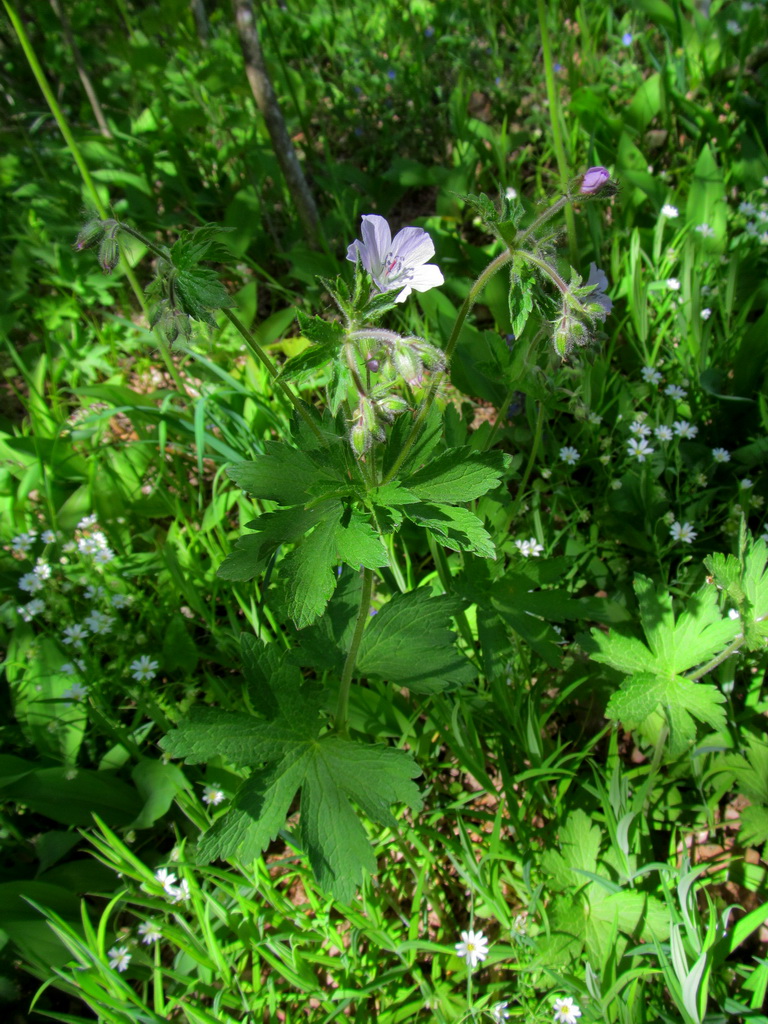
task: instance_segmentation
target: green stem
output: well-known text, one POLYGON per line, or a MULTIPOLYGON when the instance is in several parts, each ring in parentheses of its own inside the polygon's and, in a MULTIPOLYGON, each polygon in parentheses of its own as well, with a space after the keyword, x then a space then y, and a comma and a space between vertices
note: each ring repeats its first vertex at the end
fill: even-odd
POLYGON ((517 495, 512 512, 511 521, 515 520, 520 504, 522 503, 527 483, 532 471, 537 456, 542 434, 543 427, 544 405, 540 402, 533 441, 524 473, 517 491, 517 495))
POLYGON ((744 637, 743 635, 736 638, 727 648, 705 665, 693 673, 687 674, 686 678, 694 680, 700 679, 715 669, 730 656, 738 651, 744 643, 744 637))
POLYGON ((544 211, 524 230, 519 232, 515 239, 514 248, 516 249, 521 247, 525 241, 539 229, 541 225, 550 219, 557 213, 569 202, 571 197, 566 193, 553 204, 544 211))
POLYGON ((343 669, 340 685, 335 716, 335 729, 341 735, 346 735, 348 731, 348 713, 351 684, 354 674, 358 652, 361 644, 365 625, 370 613, 370 605, 373 586, 373 571, 364 567, 360 603, 353 635, 343 669))
MULTIPOLYGON (((109 213, 102 202, 95 184, 68 123, 52 91, 23 25, 10 1, 3 0, 3 3, 35 78, 57 124, 81 176, 96 211, 102 220, 109 220, 109 213)), ((147 307, 143 292, 130 266, 125 262, 124 267, 125 274, 144 313, 147 314, 147 307)))
POLYGON ((300 398, 279 378, 279 371, 269 356, 256 340, 254 336, 231 310, 223 307, 222 312, 242 336, 251 354, 262 364, 270 375, 273 381, 281 390, 291 403, 296 411, 309 427, 323 446, 327 446, 327 440, 308 412, 300 398))
MULTIPOLYGON (((543 53, 545 76, 553 141, 563 192, 567 192, 567 185, 570 177, 569 166, 562 129, 560 105, 552 57, 552 51, 547 19, 548 4, 544 0, 537 0, 537 9, 543 53)), ((565 218, 569 244, 570 260, 572 264, 576 262, 576 243, 575 220, 572 207, 567 205, 565 211, 565 218)))
MULTIPOLYGON (((444 353, 447 366, 455 349, 464 323, 479 294, 493 275, 514 257, 512 250, 506 249, 485 268, 471 287, 459 311, 444 353)), ((420 434, 422 424, 434 401, 438 389, 445 372, 435 374, 425 398, 416 414, 410 431, 398 455, 389 471, 381 483, 386 484, 396 476, 420 434)))

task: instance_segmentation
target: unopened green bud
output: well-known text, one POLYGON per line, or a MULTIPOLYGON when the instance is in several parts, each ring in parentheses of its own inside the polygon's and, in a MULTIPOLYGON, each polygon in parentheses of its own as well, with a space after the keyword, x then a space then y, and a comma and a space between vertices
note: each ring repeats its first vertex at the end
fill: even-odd
POLYGON ((93 219, 86 223, 78 234, 75 244, 75 247, 78 251, 94 247, 100 241, 104 233, 104 227, 103 222, 99 219, 93 219))
POLYGON ((364 455, 370 446, 372 441, 372 437, 362 422, 358 421, 351 429, 349 437, 350 444, 354 453, 360 458, 364 455))
POLYGON ((394 350, 391 357, 393 365, 397 373, 408 383, 415 383, 419 381, 423 370, 423 365, 417 354, 410 348, 403 346, 397 346, 394 350))
POLYGON ((119 261, 119 245, 117 239, 111 235, 105 237, 102 241, 99 248, 98 259, 100 265, 104 273, 109 274, 114 270, 119 261))
POLYGON ((391 423, 395 416, 408 409, 408 402, 403 398, 396 395, 391 395, 376 402, 376 411, 380 418, 391 423))

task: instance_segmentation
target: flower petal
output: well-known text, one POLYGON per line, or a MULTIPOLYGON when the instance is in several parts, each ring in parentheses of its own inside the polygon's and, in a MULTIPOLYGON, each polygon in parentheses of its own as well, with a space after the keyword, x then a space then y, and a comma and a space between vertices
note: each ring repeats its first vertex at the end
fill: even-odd
POLYGON ((386 219, 378 215, 362 215, 362 228, 363 244, 367 248, 373 274, 382 265, 387 254, 391 248, 391 232, 386 219))
POLYGON ((422 292, 432 288, 441 286, 444 282, 444 277, 438 266, 434 264, 427 264, 415 268, 409 284, 412 289, 422 292))
MULTIPOLYGON (((401 257, 404 262, 413 267, 427 262, 435 254, 435 247, 428 233, 421 228, 415 227, 407 227, 399 230, 392 243, 391 248, 392 254, 401 257)), ((383 255, 387 254, 385 249, 383 255)))

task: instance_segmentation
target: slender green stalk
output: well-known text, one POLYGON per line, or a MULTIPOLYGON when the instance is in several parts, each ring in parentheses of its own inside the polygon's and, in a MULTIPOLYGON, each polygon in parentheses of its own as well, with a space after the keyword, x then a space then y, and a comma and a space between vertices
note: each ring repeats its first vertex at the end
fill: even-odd
MULTIPOLYGON (((552 56, 552 50, 547 20, 548 6, 545 0, 537 0, 537 8, 541 39, 551 127, 555 153, 561 180, 562 189, 566 193, 568 181, 570 177, 569 166, 562 129, 561 112, 552 56)), ((565 217, 569 246, 570 260, 572 264, 576 262, 576 238, 575 219, 572 207, 566 204, 565 217)))
POLYGON ((348 713, 351 684, 354 674, 358 652, 360 647, 366 622, 369 616, 371 598, 373 586, 373 573, 371 569, 364 568, 360 603, 353 635, 343 669, 340 685, 335 716, 335 727, 337 732, 344 736, 348 730, 348 713))
POLYGON ((686 675, 686 678, 696 680, 701 678, 711 672, 729 657, 740 649, 744 643, 744 638, 742 634, 734 640, 727 648, 705 665, 694 672, 686 675))
MULTIPOLYGON (((492 276, 513 258, 513 251, 507 248, 485 268, 471 287, 459 311, 445 350, 445 358, 448 365, 458 342, 461 330, 468 315, 479 295, 492 276)), ((415 416, 411 429, 395 461, 381 483, 386 484, 396 476, 418 437, 423 423, 434 401, 437 391, 444 376, 444 372, 435 374, 427 394, 415 416)))
MULTIPOLYGON (((102 202, 95 184, 68 123, 51 89, 32 45, 21 21, 10 0, 3 0, 4 5, 32 71, 76 165, 96 211, 102 220, 109 219, 109 214, 102 202)), ((124 267, 125 274, 145 315, 147 310, 144 294, 130 266, 125 262, 124 267)))
POLYGON ((250 352, 265 368, 274 382, 288 399, 298 413, 316 436, 323 446, 327 446, 327 441, 317 425, 308 412, 300 398, 279 378, 279 371, 269 356, 256 340, 254 336, 230 309, 225 308, 221 310, 242 336, 250 352))
POLYGON ((538 454, 538 450, 541 442, 543 428, 544 406, 540 402, 533 441, 524 473, 517 490, 517 495, 512 513, 512 522, 516 516, 519 508, 523 500, 525 490, 538 454))

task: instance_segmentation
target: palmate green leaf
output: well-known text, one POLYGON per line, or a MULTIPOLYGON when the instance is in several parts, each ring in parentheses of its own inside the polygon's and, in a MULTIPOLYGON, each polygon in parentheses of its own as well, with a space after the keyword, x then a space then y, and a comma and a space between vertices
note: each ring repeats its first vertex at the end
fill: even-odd
POLYGON ((607 717, 621 721, 629 727, 644 730, 652 740, 660 727, 659 715, 663 716, 669 728, 671 751, 680 752, 696 737, 696 719, 718 729, 725 726, 724 697, 714 685, 685 678, 682 673, 697 667, 725 649, 741 629, 740 622, 723 618, 717 604, 717 588, 707 584, 688 598, 685 610, 675 619, 671 597, 665 590, 656 590, 647 578, 637 575, 635 583, 641 622, 648 644, 612 629, 607 635, 596 629, 584 643, 593 660, 607 664, 629 676, 610 700, 606 712, 607 717))
POLYGON ((266 441, 264 445, 264 452, 252 461, 238 464, 227 469, 227 474, 238 486, 255 498, 272 500, 284 506, 303 504, 310 496, 310 488, 317 481, 328 481, 343 482, 332 453, 319 451, 305 452, 276 441, 266 441))
POLYGON ((491 538, 478 517, 467 509, 450 505, 421 502, 405 505, 402 510, 405 516, 413 522, 426 528, 438 542, 451 550, 463 550, 476 553, 482 557, 495 559, 496 551, 491 538))
POLYGON ((590 654, 593 660, 607 664, 625 673, 651 672, 668 679, 703 663, 724 649, 735 637, 741 629, 739 622, 723 617, 717 605, 717 589, 707 584, 688 598, 688 606, 675 621, 670 594, 663 589, 656 590, 646 577, 637 576, 634 583, 640 610, 640 619, 648 644, 612 630, 607 636, 598 630, 593 630, 590 654))
POLYGON ((300 311, 296 315, 302 335, 316 345, 336 349, 342 342, 345 334, 343 326, 337 322, 327 321, 317 316, 310 316, 300 311))
POLYGON ((757 805, 753 805, 743 809, 740 816, 739 840, 743 845, 756 847, 768 842, 768 807, 757 805))
POLYGON ((174 292, 175 305, 191 317, 215 328, 216 322, 211 311, 234 306, 235 302, 229 295, 215 272, 200 265, 202 259, 212 260, 221 259, 227 255, 225 249, 213 241, 214 236, 225 230, 216 225, 206 225, 191 232, 182 232, 179 238, 171 248, 170 255, 173 268, 171 276, 174 292))
POLYGON ((461 605, 446 597, 432 597, 427 590, 421 588, 405 594, 396 594, 371 620, 364 634, 357 662, 357 671, 361 676, 386 680, 420 693, 433 693, 466 684, 476 676, 474 666, 455 648, 455 635, 450 620, 461 605))
POLYGON ((271 688, 271 696, 261 702, 270 711, 270 719, 209 708, 194 709, 161 743, 167 753, 185 758, 191 764, 219 756, 238 765, 260 765, 241 786, 230 807, 205 834, 198 849, 201 860, 235 857, 250 863, 282 829, 296 797, 300 793, 299 836, 320 885, 344 902, 350 901, 365 872, 375 872, 376 864, 367 836, 353 803, 378 824, 393 827, 397 824, 389 806, 401 801, 418 811, 422 801, 414 781, 421 771, 409 754, 390 747, 359 744, 332 734, 320 736, 321 691, 302 682, 300 670, 289 662, 285 653, 268 652, 254 638, 244 636, 240 642, 248 664, 249 681, 259 689, 271 688))
POLYGON ((681 750, 696 738, 695 718, 709 725, 716 731, 726 726, 726 716, 724 708, 725 698, 715 685, 691 680, 681 676, 664 678, 652 673, 639 673, 625 680, 618 691, 610 699, 605 713, 608 718, 620 721, 630 728, 640 727, 660 707, 665 716, 670 730, 670 748, 676 751, 681 750))
POLYGON ((752 540, 743 525, 740 538, 740 556, 715 554, 705 559, 705 563, 719 591, 723 591, 739 611, 744 634, 746 648, 753 651, 764 648, 768 637, 768 547, 762 539, 752 540))
POLYGON ((236 541, 232 552, 226 557, 217 570, 217 577, 234 581, 246 581, 254 578, 262 572, 278 547, 283 544, 296 542, 324 518, 341 515, 341 504, 335 500, 308 509, 296 506, 267 513, 246 524, 247 528, 259 531, 254 535, 246 535, 236 541))
POLYGON ((287 555, 280 564, 280 578, 287 613, 299 630, 309 624, 322 614, 336 584, 335 567, 337 563, 336 546, 337 518, 329 516, 314 528, 307 538, 287 555))
POLYGON ((500 484, 507 460, 500 451, 478 452, 468 447, 462 447, 447 450, 403 481, 404 486, 421 500, 452 504, 462 504, 479 497, 500 484))
POLYGON ((355 570, 362 566, 373 569, 389 565, 389 555, 380 537, 362 514, 354 512, 347 516, 343 516, 336 528, 334 537, 336 548, 337 561, 345 562, 355 570))
POLYGON ((301 384, 310 378, 323 366, 336 356, 336 345, 315 345, 307 348, 297 355, 287 360, 280 369, 280 379, 301 384))

